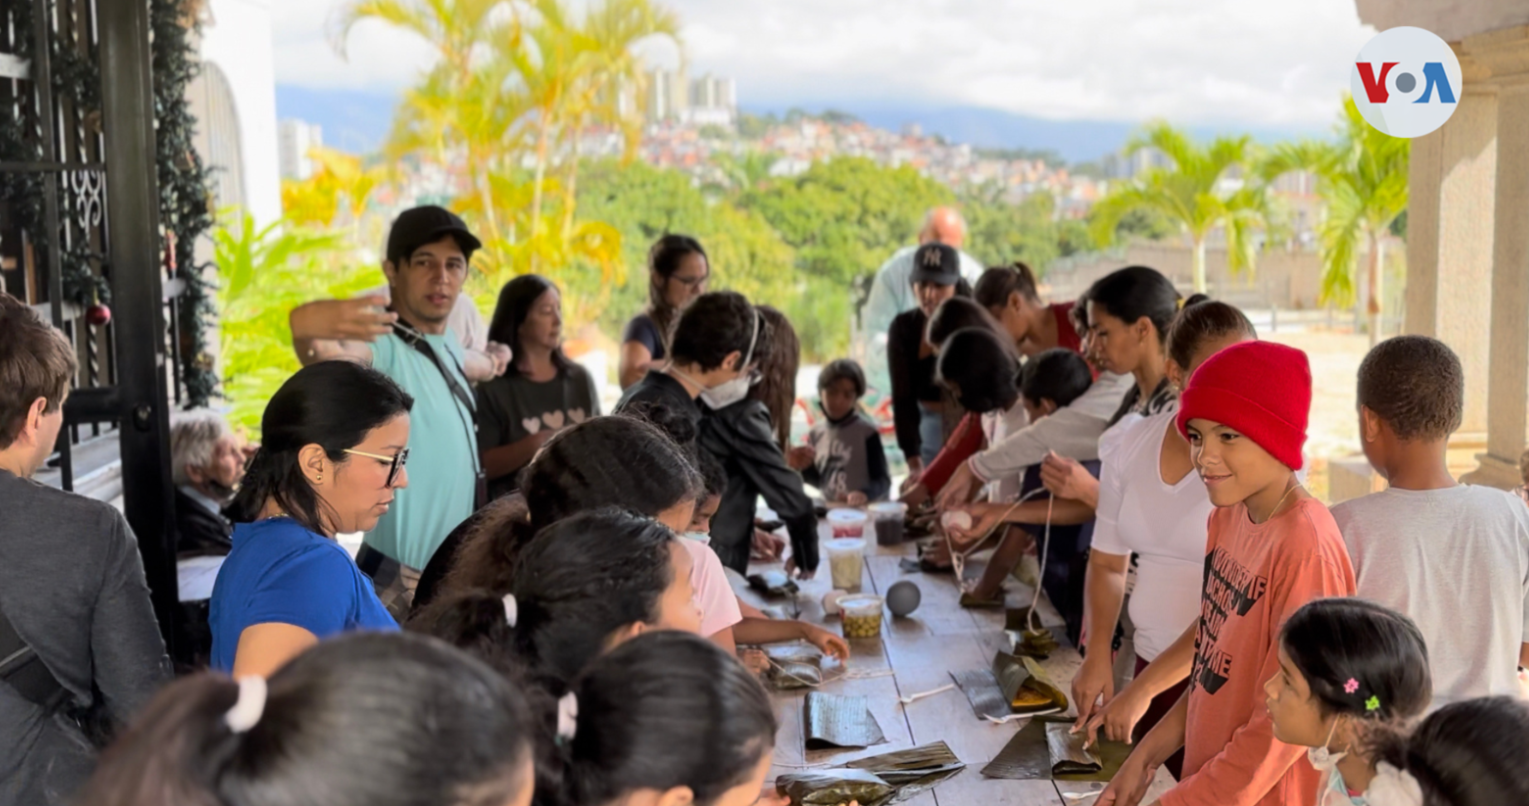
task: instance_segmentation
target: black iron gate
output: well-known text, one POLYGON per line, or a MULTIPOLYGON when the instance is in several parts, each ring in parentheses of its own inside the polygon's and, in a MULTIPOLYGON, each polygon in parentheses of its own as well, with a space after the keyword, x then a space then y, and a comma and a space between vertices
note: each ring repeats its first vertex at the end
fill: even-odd
POLYGON ((63 489, 73 489, 84 471, 115 465, 113 453, 119 449, 122 506, 138 540, 161 628, 173 655, 178 613, 167 417, 177 380, 178 339, 172 339, 175 309, 165 291, 177 288, 165 273, 158 210, 148 0, 0 0, 0 278, 6 291, 42 309, 76 346, 81 368, 68 401, 54 465, 63 489))

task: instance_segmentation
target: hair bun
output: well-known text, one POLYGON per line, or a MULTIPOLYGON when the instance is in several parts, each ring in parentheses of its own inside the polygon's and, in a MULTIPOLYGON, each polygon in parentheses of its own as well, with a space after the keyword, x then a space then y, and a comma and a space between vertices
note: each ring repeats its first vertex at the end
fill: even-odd
POLYGON ((688 448, 694 445, 698 436, 698 430, 694 421, 672 407, 663 403, 650 401, 635 403, 623 409, 622 415, 649 423, 665 433, 670 439, 681 447, 688 448))
POLYGON ((1211 301, 1211 299, 1207 294, 1201 293, 1194 293, 1182 302, 1181 309, 1190 307, 1202 303, 1211 301))

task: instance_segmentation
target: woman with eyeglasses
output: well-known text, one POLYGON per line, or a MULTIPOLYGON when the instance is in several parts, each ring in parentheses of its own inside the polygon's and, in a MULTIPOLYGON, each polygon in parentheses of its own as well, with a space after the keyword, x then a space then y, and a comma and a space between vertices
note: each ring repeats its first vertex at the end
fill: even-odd
POLYGON ((628 323, 622 337, 619 368, 619 381, 623 390, 635 385, 650 368, 661 368, 668 355, 675 326, 681 314, 706 291, 711 272, 709 258, 699 241, 687 235, 667 234, 658 239, 650 249, 648 262, 649 276, 649 305, 628 323))
POLYGON ((324 638, 355 630, 397 630, 396 623, 335 535, 372 530, 408 479, 406 469, 412 398, 387 376, 354 362, 339 360, 307 365, 286 381, 271 399, 262 418, 262 442, 231 508, 234 515, 233 548, 219 572, 211 600, 212 668, 239 676, 269 676, 289 660, 324 638))

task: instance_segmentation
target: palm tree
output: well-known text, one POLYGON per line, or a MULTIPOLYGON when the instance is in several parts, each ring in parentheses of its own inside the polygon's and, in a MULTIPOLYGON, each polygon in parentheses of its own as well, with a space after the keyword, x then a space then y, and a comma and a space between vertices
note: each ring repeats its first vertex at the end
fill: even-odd
POLYGON ((1206 291, 1205 260, 1206 238, 1217 226, 1224 230, 1231 270, 1252 269, 1256 253, 1255 230, 1267 228, 1269 216, 1268 190, 1256 168, 1257 155, 1249 136, 1216 138, 1204 147, 1191 141, 1185 133, 1164 122, 1156 122, 1131 139, 1126 147, 1129 156, 1151 147, 1173 163, 1168 167, 1155 167, 1113 190, 1094 206, 1091 227, 1094 238, 1105 247, 1114 241, 1116 226, 1132 210, 1152 210, 1173 221, 1190 240, 1193 250, 1193 279, 1196 292, 1206 291))
POLYGON ((1310 170, 1318 176, 1317 192, 1326 210, 1318 233, 1323 266, 1322 301, 1353 302, 1357 284, 1359 242, 1363 239, 1367 248, 1366 273, 1368 289, 1367 309, 1369 337, 1372 345, 1380 339, 1384 268, 1384 235, 1407 206, 1410 141, 1381 133, 1363 120, 1350 96, 1345 98, 1336 142, 1307 140, 1278 147, 1266 171, 1269 176, 1289 170, 1310 170))
POLYGON ((481 45, 496 28, 495 21, 501 17, 513 18, 514 10, 507 0, 346 0, 332 15, 329 22, 331 44, 342 57, 346 57, 345 44, 351 29, 362 20, 374 19, 411 31, 434 47, 455 84, 463 81, 472 70, 481 45))

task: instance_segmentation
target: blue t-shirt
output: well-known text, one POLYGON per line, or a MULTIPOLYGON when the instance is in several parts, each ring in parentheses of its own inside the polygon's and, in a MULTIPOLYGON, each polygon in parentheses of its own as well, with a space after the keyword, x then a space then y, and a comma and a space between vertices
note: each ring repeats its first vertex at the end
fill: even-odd
POLYGON ((352 630, 398 630, 398 625, 378 598, 371 581, 356 566, 343 547, 288 518, 282 517, 235 525, 232 536, 233 548, 218 573, 210 604, 210 623, 212 634, 211 667, 217 670, 231 671, 240 635, 245 629, 256 624, 281 623, 300 627, 323 639, 352 630))
MULTIPOLYGON (((391 333, 372 343, 373 367, 398 383, 415 400, 410 416, 408 487, 398 491, 391 506, 365 538, 366 545, 412 569, 424 569, 444 539, 474 512, 478 447, 472 412, 455 397, 438 369, 427 357, 391 333)), ((424 335, 424 339, 468 394, 472 388, 460 371, 464 352, 449 329, 445 335, 424 335)))

